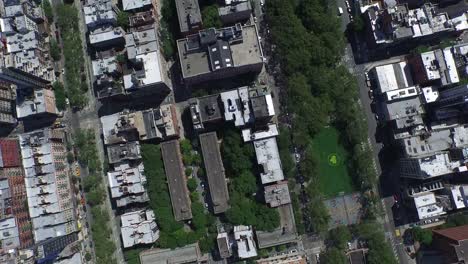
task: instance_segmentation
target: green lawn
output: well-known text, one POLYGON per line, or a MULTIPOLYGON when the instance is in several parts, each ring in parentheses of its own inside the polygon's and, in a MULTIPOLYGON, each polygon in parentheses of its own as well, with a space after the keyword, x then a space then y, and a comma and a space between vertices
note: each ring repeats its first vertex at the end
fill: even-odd
POLYGON ((319 165, 319 186, 326 198, 337 196, 340 192, 349 193, 354 190, 351 177, 349 175, 345 163, 348 157, 347 151, 339 143, 339 138, 338 131, 332 127, 323 128, 320 133, 315 136, 312 142, 313 149, 318 159, 319 165))

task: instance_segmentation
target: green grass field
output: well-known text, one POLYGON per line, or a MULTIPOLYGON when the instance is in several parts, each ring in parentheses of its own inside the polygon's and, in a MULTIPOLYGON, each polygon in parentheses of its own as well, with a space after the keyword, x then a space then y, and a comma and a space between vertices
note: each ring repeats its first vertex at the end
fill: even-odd
POLYGON ((319 183, 320 188, 324 195, 328 198, 336 196, 341 192, 348 193, 352 192, 354 189, 351 178, 348 173, 345 163, 348 157, 347 151, 339 143, 339 138, 338 131, 332 127, 323 128, 320 133, 315 136, 312 142, 313 149, 318 159, 319 183))

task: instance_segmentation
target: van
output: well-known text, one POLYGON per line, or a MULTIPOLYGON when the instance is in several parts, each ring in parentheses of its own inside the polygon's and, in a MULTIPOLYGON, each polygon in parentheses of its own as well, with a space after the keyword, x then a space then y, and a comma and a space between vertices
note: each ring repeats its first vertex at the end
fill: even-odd
POLYGON ((343 11, 342 7, 338 7, 338 14, 340 17, 343 13, 343 11))

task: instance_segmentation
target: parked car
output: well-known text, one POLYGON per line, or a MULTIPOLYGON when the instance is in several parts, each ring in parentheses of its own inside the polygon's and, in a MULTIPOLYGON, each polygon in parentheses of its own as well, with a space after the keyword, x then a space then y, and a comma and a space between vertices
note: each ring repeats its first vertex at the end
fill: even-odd
POLYGON ((375 99, 374 98, 374 94, 373 90, 369 90, 368 95, 371 100, 375 99))
POLYGON ((340 17, 343 13, 343 9, 340 7, 338 7, 338 14, 340 17))

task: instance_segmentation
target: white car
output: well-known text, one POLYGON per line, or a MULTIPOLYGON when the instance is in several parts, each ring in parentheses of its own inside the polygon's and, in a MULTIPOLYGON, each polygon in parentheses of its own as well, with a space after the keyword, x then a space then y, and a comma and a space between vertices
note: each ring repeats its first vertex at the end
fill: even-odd
POLYGON ((338 14, 340 17, 343 13, 343 9, 340 7, 338 7, 338 14))
POLYGON ((345 4, 347 8, 351 8, 350 7, 349 1, 345 1, 345 4))

